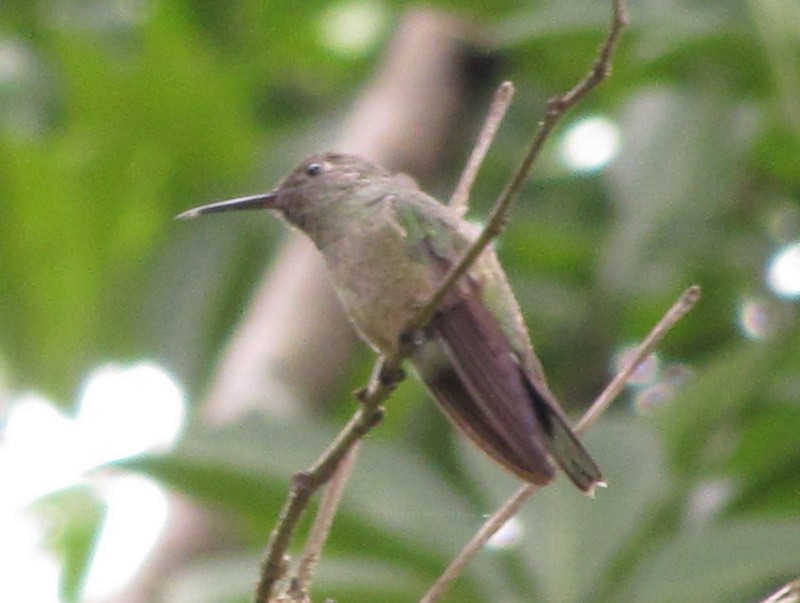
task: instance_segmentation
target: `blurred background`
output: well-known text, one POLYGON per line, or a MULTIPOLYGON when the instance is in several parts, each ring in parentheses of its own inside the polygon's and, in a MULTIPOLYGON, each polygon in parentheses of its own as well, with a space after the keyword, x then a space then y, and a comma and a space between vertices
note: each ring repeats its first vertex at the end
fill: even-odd
MULTIPOLYGON (((610 3, 596 0, 407 3, 398 1, 11 0, 0 16, 0 601, 246 601, 255 583, 260 555, 293 473, 309 465, 355 408, 351 392, 366 381, 374 355, 354 338, 324 279, 314 250, 270 216, 253 212, 175 223, 173 215, 195 205, 266 190, 307 153, 332 148, 357 152, 413 177, 442 199, 452 190, 498 82, 514 80, 518 94, 475 186, 471 217, 480 222, 522 153, 548 98, 570 88, 588 69, 608 26, 610 3)), ((450 592, 447 601, 759 601, 800 573, 800 10, 796 0, 633 0, 612 78, 565 118, 525 186, 498 246, 554 391, 577 418, 632 348, 687 285, 701 284, 704 298, 635 377, 614 407, 586 438, 610 485, 592 501, 561 480, 535 496, 489 545, 450 592)), ((387 417, 363 448, 314 586, 314 600, 416 601, 490 512, 517 487, 514 481, 455 434, 412 378, 389 401, 387 417)))

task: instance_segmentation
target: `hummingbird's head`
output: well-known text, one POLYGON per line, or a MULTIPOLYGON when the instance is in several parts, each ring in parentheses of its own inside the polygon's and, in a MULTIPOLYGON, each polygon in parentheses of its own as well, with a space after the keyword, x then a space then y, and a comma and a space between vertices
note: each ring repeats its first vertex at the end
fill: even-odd
POLYGON ((312 155, 306 158, 277 184, 275 191, 284 197, 282 207, 284 209, 294 201, 301 202, 312 202, 333 193, 342 192, 351 193, 362 186, 391 176, 385 170, 355 155, 335 152, 328 152, 312 155), (300 197, 309 197, 301 200, 300 197))
POLYGON ((178 218, 191 218, 202 214, 249 209, 268 209, 277 211, 291 223, 303 230, 313 238, 319 229, 331 227, 332 217, 358 209, 359 205, 369 203, 372 199, 369 194, 359 194, 371 187, 391 179, 391 175, 383 169, 357 156, 338 152, 327 152, 309 156, 282 179, 272 191, 266 193, 222 201, 194 208, 180 214, 178 218))
POLYGON ((310 155, 280 181, 273 192, 276 196, 274 208, 282 212, 288 221, 306 231, 317 221, 332 218, 342 211, 346 213, 352 208, 357 209, 359 204, 367 202, 361 193, 364 189, 390 178, 390 174, 383 169, 355 155, 333 152, 310 155))

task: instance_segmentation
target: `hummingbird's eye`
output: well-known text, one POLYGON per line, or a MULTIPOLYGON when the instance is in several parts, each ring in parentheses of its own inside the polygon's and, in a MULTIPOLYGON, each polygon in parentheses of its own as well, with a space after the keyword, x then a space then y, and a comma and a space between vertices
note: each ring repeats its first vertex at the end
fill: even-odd
POLYGON ((323 172, 323 165, 320 163, 310 163, 306 168, 305 172, 309 176, 315 176, 323 172))

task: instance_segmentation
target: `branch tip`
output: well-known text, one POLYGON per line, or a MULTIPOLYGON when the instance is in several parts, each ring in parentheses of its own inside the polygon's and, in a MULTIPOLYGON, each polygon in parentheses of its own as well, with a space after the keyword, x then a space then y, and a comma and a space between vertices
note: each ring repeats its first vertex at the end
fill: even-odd
POLYGON ((465 167, 450 199, 449 206, 456 210, 462 216, 467 213, 470 192, 482 164, 511 102, 514 92, 514 84, 510 81, 504 81, 498 87, 495 92, 484 123, 465 167))

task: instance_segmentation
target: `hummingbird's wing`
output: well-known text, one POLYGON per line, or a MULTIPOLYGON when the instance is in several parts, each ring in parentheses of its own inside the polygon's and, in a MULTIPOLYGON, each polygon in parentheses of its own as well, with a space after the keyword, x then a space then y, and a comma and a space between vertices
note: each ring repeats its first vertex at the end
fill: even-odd
POLYGON ((526 386, 536 403, 537 414, 546 430, 548 450, 559 465, 577 486, 588 493, 592 493, 596 485, 605 485, 599 468, 573 431, 555 396, 548 387, 544 371, 531 343, 527 328, 516 300, 495 254, 490 250, 479 259, 479 264, 484 264, 480 270, 484 278, 477 286, 481 298, 493 317, 498 320, 499 328, 505 335, 514 356, 518 359, 526 382, 526 386))
POLYGON ((523 364, 476 291, 471 293, 462 291, 450 299, 432 319, 428 329, 433 341, 444 353, 447 362, 429 363, 422 377, 440 404, 453 421, 495 459, 522 478, 537 484, 546 484, 554 475, 553 458, 581 490, 591 493, 602 478, 594 461, 573 433, 549 392, 538 387, 526 372, 523 364))
POLYGON ((546 447, 546 434, 538 418, 520 367, 499 330, 493 328, 491 317, 476 298, 454 296, 447 300, 447 306, 435 314, 427 330, 429 338, 414 357, 414 364, 435 399, 455 425, 476 442, 483 450, 508 469, 527 481, 544 485, 554 478, 555 468, 546 447))
MULTIPOLYGON (((446 298, 427 327, 428 340, 413 358, 415 366, 437 401, 451 420, 493 458, 527 481, 545 485, 555 474, 554 459, 578 487, 590 493, 602 479, 599 469, 572 431, 546 383, 540 366, 533 353, 516 303, 493 253, 489 251, 477 264, 470 276, 463 279, 446 298)), ((410 238, 418 239, 417 254, 422 249, 433 270, 443 276, 470 240, 461 223, 455 222, 445 211, 431 210, 426 199, 420 199, 427 207, 418 209, 413 201, 397 215, 410 238)))

